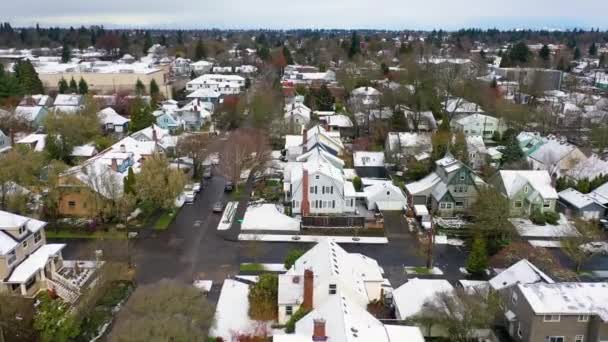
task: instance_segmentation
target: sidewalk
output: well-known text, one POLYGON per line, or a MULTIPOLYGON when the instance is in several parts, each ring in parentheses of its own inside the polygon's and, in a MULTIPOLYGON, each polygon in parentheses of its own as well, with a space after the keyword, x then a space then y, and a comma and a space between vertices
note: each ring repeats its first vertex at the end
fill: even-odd
POLYGON ((365 244, 388 244, 388 239, 385 237, 358 237, 358 238, 351 236, 329 236, 307 235, 286 235, 264 234, 239 234, 238 239, 241 241, 252 241, 275 242, 280 242, 311 243, 318 242, 324 239, 330 239, 338 243, 365 244))

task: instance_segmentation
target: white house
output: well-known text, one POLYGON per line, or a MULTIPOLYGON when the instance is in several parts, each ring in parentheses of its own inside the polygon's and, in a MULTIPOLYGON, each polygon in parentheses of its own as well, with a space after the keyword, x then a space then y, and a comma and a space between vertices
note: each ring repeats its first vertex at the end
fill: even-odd
POLYGON ((340 138, 340 132, 334 131, 331 132, 319 125, 317 125, 305 131, 304 143, 305 143, 306 150, 311 150, 318 146, 322 148, 326 151, 338 156, 344 155, 344 146, 340 138))
POLYGON ((128 124, 130 120, 118 114, 115 110, 110 107, 108 107, 97 113, 97 114, 102 125, 104 132, 109 133, 124 133, 128 131, 128 124))
POLYGON ((310 122, 312 110, 302 103, 293 103, 285 106, 284 120, 288 125, 292 125, 294 132, 299 132, 308 125, 309 121, 310 122))
POLYGON ((351 101, 358 104, 365 106, 374 106, 378 104, 380 100, 381 92, 376 89, 372 87, 366 87, 361 87, 354 89, 351 93, 351 101))
POLYGON ((363 191, 365 195, 365 199, 368 210, 379 210, 383 211, 392 210, 404 210, 407 205, 407 200, 402 190, 396 186, 390 181, 385 181, 387 182, 378 183, 364 188, 363 191))
POLYGON ((193 80, 189 81, 186 85, 186 90, 191 92, 200 89, 210 89, 218 92, 223 95, 230 95, 239 94, 245 86, 245 78, 237 75, 213 74, 205 74, 193 80))
POLYGON ((84 96, 79 94, 58 94, 54 101, 53 110, 56 111, 68 114, 72 114, 78 112, 84 108, 84 96))
POLYGON ((191 69, 196 73, 194 74, 200 75, 205 74, 211 72, 212 66, 213 68, 213 63, 208 61, 203 60, 199 60, 201 61, 194 62, 190 64, 191 69))
POLYGON ((385 151, 387 155, 402 158, 408 158, 417 156, 423 154, 429 154, 432 152, 431 135, 427 133, 399 132, 389 132, 385 142, 385 151))
POLYGON ((506 126, 502 120, 485 114, 476 113, 468 115, 461 116, 451 120, 450 124, 454 131, 463 133, 468 136, 480 136, 485 139, 491 139, 496 132, 502 133, 506 130, 506 126))
POLYGON ((201 105, 209 112, 213 112, 220 102, 221 93, 213 89, 209 88, 201 88, 203 89, 198 89, 194 91, 186 96, 189 99, 195 99, 199 101, 201 105))
POLYGON ((559 177, 566 174, 571 170, 575 168, 579 163, 583 163, 587 158, 585 154, 577 147, 569 143, 563 138, 560 139, 552 136, 550 136, 545 142, 528 155, 528 160, 531 164, 534 170, 545 170, 549 172, 552 177, 559 177))

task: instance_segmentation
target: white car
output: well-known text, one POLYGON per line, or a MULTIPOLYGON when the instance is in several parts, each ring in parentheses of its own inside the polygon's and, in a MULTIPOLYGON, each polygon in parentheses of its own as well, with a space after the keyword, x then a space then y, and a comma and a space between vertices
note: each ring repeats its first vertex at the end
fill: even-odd
POLYGON ((604 255, 608 254, 608 242, 591 242, 581 245, 580 247, 582 250, 588 253, 597 254, 604 254, 604 255))
POLYGON ((195 198, 195 194, 194 191, 190 190, 188 190, 183 192, 184 198, 185 203, 193 203, 195 198))
POLYGON ((201 189, 201 187, 200 183, 195 183, 193 186, 192 190, 196 193, 199 193, 201 189))

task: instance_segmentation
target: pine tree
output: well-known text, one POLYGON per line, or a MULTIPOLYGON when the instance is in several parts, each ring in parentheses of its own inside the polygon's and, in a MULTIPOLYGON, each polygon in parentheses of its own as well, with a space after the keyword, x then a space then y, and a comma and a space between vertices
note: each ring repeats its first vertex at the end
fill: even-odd
POLYGON ((207 57, 207 53, 206 48, 201 38, 197 42, 195 49, 195 60, 197 61, 203 59, 207 57))
POLYGON ((145 56, 152 45, 152 40, 151 35, 149 31, 146 31, 144 39, 144 42, 142 51, 145 56))
POLYGON ((528 62, 531 54, 529 48, 525 42, 519 42, 513 46, 510 50, 508 55, 511 62, 517 65, 524 64, 528 62))
POLYGON ((596 56, 598 50, 596 45, 594 41, 589 48, 589 52, 588 50, 590 56, 596 56))
POLYGON ((67 63, 70 61, 71 57, 71 50, 69 46, 65 41, 62 48, 61 61, 63 63, 67 63))
POLYGON ((550 51, 549 47, 545 44, 546 45, 543 45, 539 52, 539 57, 544 61, 549 61, 550 57, 550 51))
POLYGON ((73 76, 69 83, 69 92, 72 93, 77 93, 78 91, 78 86, 73 76))
POLYGON ((294 62, 290 51, 286 46, 283 46, 282 52, 285 59, 287 65, 291 65, 295 63, 294 62))
POLYGON ((354 32, 353 30, 351 40, 351 44, 348 53, 348 57, 352 59, 356 54, 360 53, 360 38, 355 30, 354 32))
POLYGON ((507 139, 504 151, 503 149, 502 163, 505 164, 521 161, 524 157, 524 154, 515 135, 510 135, 507 139))
POLYGON ((470 253, 466 263, 466 267, 467 271, 473 275, 483 275, 488 266, 488 258, 487 254, 486 241, 480 237, 476 237, 473 242, 472 249, 470 253))
POLYGON ((143 83, 140 79, 138 79, 135 86, 135 93, 137 96, 141 96, 145 95, 146 89, 145 90, 145 86, 143 83))
POLYGON ((58 83, 58 88, 59 94, 65 94, 67 93, 69 89, 68 82, 62 77, 60 81, 58 83))
POLYGON ((156 102, 160 97, 160 91, 159 87, 157 83, 154 79, 152 79, 149 86, 150 92, 150 96, 151 96, 153 101, 156 102))
POLYGON ((14 74, 16 78, 20 85, 22 91, 27 94, 44 94, 44 89, 42 83, 32 63, 28 60, 25 60, 16 62, 14 69, 14 74))
POLYGON ((579 48, 577 47, 575 47, 573 54, 573 59, 575 60, 579 60, 581 57, 581 52, 579 48))
POLYGON ((81 77, 79 82, 78 85, 78 93, 84 95, 88 93, 88 85, 86 81, 81 77))
POLYGON ((131 132, 135 132, 150 126, 156 122, 156 119, 152 113, 153 111, 150 105, 149 105, 142 99, 139 96, 131 105, 129 111, 131 120, 129 124, 129 128, 131 132))
POLYGON ((132 167, 129 167, 127 176, 123 184, 123 190, 125 194, 135 194, 135 185, 136 181, 134 173, 132 167))

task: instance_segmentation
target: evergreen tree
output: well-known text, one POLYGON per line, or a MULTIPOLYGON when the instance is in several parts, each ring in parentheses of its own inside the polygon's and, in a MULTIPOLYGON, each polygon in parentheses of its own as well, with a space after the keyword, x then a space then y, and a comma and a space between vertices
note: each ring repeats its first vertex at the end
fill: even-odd
POLYGON ((488 258, 486 244, 486 240, 480 237, 476 237, 473 242, 472 249, 467 260, 466 264, 466 268, 469 273, 473 275, 478 276, 483 275, 488 266, 488 258))
POLYGON ((294 64, 293 58, 291 54, 291 51, 285 46, 283 46, 282 53, 285 59, 287 65, 291 65, 294 64))
POLYGON ((543 45, 539 52, 539 57, 544 61, 549 61, 550 59, 550 51, 549 47, 545 44, 546 45, 543 45))
POLYGON ((78 85, 78 93, 83 95, 88 94, 88 85, 86 81, 81 77, 79 82, 78 85))
POLYGON ((74 78, 72 77, 69 83, 69 92, 72 93, 77 93, 78 91, 78 86, 74 78))
POLYGON ((129 124, 129 128, 131 132, 135 132, 150 126, 156 122, 156 119, 153 114, 153 110, 151 106, 146 103, 142 98, 138 97, 131 105, 129 111, 131 120, 129 124))
POLYGON ((146 55, 153 44, 152 43, 151 33, 148 31, 146 31, 144 39, 144 42, 142 51, 143 55, 146 55))
POLYGON ((575 60, 579 60, 581 57, 581 52, 579 48, 577 47, 575 47, 573 54, 573 59, 575 60))
POLYGON ((197 42, 195 49, 195 61, 197 61, 203 59, 207 57, 207 53, 206 48, 201 38, 197 42))
POLYGON ((160 91, 159 87, 157 83, 154 79, 152 79, 149 86, 150 92, 150 96, 151 96, 153 101, 156 102, 160 97, 160 91))
POLYGON ((596 45, 594 41, 589 48, 589 52, 588 50, 590 56, 596 56, 598 50, 596 45))
POLYGON ((360 53, 360 38, 356 31, 353 31, 352 34, 350 47, 348 51, 348 57, 352 59, 356 54, 360 53))
POLYGON ((503 150, 502 163, 507 164, 520 161, 524 159, 524 154, 521 148, 517 139, 516 135, 509 135, 506 139, 505 149, 503 150))
POLYGON ((127 34, 123 32, 120 37, 120 45, 119 52, 120 56, 124 56, 124 55, 129 53, 130 47, 129 36, 128 38, 127 34))
POLYGON ((525 42, 519 42, 513 46, 509 52, 509 58, 512 63, 519 65, 526 64, 529 60, 531 53, 528 47, 525 42))
POLYGON ((21 89, 24 93, 29 94, 43 94, 44 92, 43 86, 41 81, 32 63, 28 60, 20 60, 15 64, 14 69, 14 75, 18 81, 21 89))
POLYGON ((143 83, 140 79, 138 79, 135 86, 135 93, 137 96, 141 96, 145 95, 146 89, 145 90, 145 86, 143 83))
POLYGON ((123 184, 123 190, 125 194, 135 194, 135 185, 136 179, 132 167, 129 167, 127 176, 123 184))
POLYGON ((62 77, 60 81, 58 83, 58 90, 59 94, 66 94, 69 90, 68 82, 62 77))
POLYGON ((67 63, 70 61, 71 57, 71 50, 67 42, 64 42, 62 49, 61 60, 62 63, 67 63))

